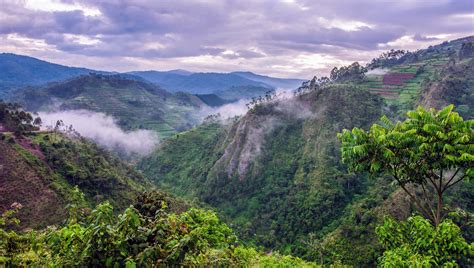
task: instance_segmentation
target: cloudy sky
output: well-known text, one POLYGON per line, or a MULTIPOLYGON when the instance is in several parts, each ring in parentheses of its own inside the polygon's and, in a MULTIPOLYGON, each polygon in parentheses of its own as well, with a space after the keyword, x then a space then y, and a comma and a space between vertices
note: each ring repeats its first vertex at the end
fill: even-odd
POLYGON ((193 1, 163 0, 0 0, 0 52, 9 52, 28 55, 62 64, 114 71, 187 69, 193 71, 225 71, 246 70, 275 76, 306 78, 327 73, 332 67, 348 64, 354 61, 364 62, 391 48, 399 48, 413 50, 465 36, 474 34, 474 1, 470 0, 356 0, 221 0, 199 0, 193 1))

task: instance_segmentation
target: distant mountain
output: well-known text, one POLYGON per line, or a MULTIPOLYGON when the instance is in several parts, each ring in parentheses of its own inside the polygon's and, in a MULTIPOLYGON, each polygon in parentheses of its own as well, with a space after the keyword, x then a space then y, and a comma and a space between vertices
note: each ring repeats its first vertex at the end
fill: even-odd
POLYGON ((208 94, 216 91, 228 89, 232 86, 257 86, 270 88, 270 86, 260 82, 247 79, 238 75, 223 73, 187 73, 172 71, 167 72, 151 71, 145 71, 143 72, 131 72, 128 73, 143 78, 151 82, 155 83, 172 92, 177 92, 179 91, 197 94, 208 94))
MULTIPOLYGON (((39 85, 51 82, 63 80, 97 71, 89 69, 83 68, 69 67, 48 62, 31 57, 7 53, 0 53, 0 99, 13 89, 30 85, 39 85)), ((98 72, 102 74, 106 72, 98 72)))
POLYGON ((231 74, 237 75, 247 79, 255 81, 264 83, 271 86, 275 88, 291 89, 295 89, 299 87, 306 80, 296 79, 289 79, 277 78, 266 76, 260 75, 250 72, 232 72, 231 74))
POLYGON ((130 79, 121 75, 106 75, 92 74, 77 77, 63 82, 53 83, 43 87, 31 87, 20 89, 11 96, 12 101, 20 102, 27 110, 35 112, 54 109, 67 110, 85 109, 110 115, 117 119, 120 126, 127 130, 140 128, 159 131, 161 138, 189 128, 198 121, 194 112, 205 104, 197 97, 188 93, 174 94, 170 93, 151 83, 130 79))
POLYGON ((166 72, 154 71, 146 71, 128 72, 131 74, 140 77, 157 84, 168 90, 173 92, 180 91, 197 94, 207 94, 229 90, 244 89, 248 87, 260 87, 262 92, 268 91, 270 89, 283 88, 287 89, 292 88, 297 88, 304 81, 297 79, 288 79, 276 78, 259 75, 249 72, 219 73, 193 73, 182 70, 175 70, 166 72))
MULTIPOLYGON (((244 90, 242 95, 238 91, 227 94, 233 98, 244 98, 257 96, 271 89, 282 88, 296 88, 304 81, 297 79, 284 79, 264 76, 248 72, 220 73, 195 73, 180 69, 166 71, 136 71, 118 74, 123 77, 144 82, 149 81, 171 92, 183 92, 195 94, 208 94, 227 91, 244 90)), ((22 87, 44 85, 48 83, 62 81, 90 73, 105 74, 117 74, 119 73, 101 71, 84 68, 70 67, 52 63, 38 59, 32 57, 7 53, 0 53, 0 99, 5 98, 14 90, 22 87)))

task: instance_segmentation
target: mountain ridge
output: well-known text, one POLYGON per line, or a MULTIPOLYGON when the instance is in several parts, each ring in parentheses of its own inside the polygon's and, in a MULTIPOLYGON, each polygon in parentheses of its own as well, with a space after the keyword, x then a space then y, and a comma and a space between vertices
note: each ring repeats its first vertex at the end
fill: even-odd
POLYGON ((180 69, 165 71, 158 71, 154 70, 144 71, 114 72, 96 70, 80 67, 72 67, 54 63, 28 56, 11 53, 0 53, 0 97, 4 97, 14 90, 26 86, 42 86, 48 83, 55 82, 59 82, 82 75, 86 75, 90 73, 114 75, 120 75, 138 80, 145 80, 157 84, 167 90, 172 92, 176 92, 180 91, 189 93, 202 94, 214 93, 214 91, 223 90, 238 86, 256 86, 264 88, 278 87, 274 85, 284 85, 291 86, 295 88, 300 85, 303 80, 295 79, 288 79, 276 78, 249 73, 236 72, 232 73, 202 72, 191 72, 186 70, 180 69), (265 80, 267 83, 261 82, 265 80))

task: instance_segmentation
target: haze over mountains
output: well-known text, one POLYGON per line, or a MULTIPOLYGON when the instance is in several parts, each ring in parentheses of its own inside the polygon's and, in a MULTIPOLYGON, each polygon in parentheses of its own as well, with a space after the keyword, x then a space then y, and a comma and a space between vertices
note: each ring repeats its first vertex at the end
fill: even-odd
MULTIPOLYGON (((132 79, 146 81, 157 84, 167 91, 174 92, 178 91, 197 94, 206 94, 218 91, 226 91, 233 87, 251 87, 256 88, 256 96, 267 90, 279 88, 294 89, 298 87, 304 81, 297 79, 285 79, 262 76, 247 72, 221 73, 194 73, 183 70, 174 70, 170 71, 141 71, 124 73, 123 76, 132 79)), ((13 90, 26 86, 33 86, 44 85, 47 83, 62 81, 82 75, 86 75, 90 73, 105 74, 118 74, 114 72, 106 72, 84 68, 70 67, 56 64, 30 57, 8 53, 2 53, 0 56, 0 96, 4 96, 13 90)))

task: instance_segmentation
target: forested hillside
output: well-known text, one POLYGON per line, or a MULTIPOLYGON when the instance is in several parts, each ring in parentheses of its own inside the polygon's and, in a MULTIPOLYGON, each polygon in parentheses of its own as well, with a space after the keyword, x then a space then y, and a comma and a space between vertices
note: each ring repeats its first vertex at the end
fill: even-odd
POLYGON ((78 136, 70 130, 66 133, 62 130, 57 129, 52 131, 40 131, 35 126, 41 122, 30 116, 15 116, 23 113, 18 106, 7 105, 0 101, 0 166, 0 211, 4 212, 14 203, 20 203, 24 208, 17 216, 21 221, 22 227, 43 227, 49 224, 61 222, 65 216, 65 205, 69 203, 72 189, 76 186, 84 193, 88 204, 93 205, 106 200, 110 201, 118 210, 126 207, 136 198, 138 194, 151 186, 150 182, 132 167, 98 146, 78 136))
POLYGON ((205 104, 198 97, 188 94, 172 94, 157 86, 149 83, 130 79, 119 75, 105 75, 91 74, 86 76, 82 76, 63 82, 50 85, 43 88, 26 88, 16 92, 12 99, 24 105, 29 111, 70 110, 84 109, 90 111, 101 112, 113 116, 122 128, 129 130, 138 128, 156 130, 163 138, 188 128, 200 120, 194 113, 198 109, 205 104))
POLYGON ((221 222, 215 213, 155 189, 152 184, 130 165, 123 162, 104 150, 80 137, 72 127, 65 127, 58 123, 53 131, 40 131, 41 119, 23 111, 19 105, 0 102, 0 190, 0 266, 12 267, 75 266, 100 267, 120 266, 133 267, 139 266, 150 267, 157 265, 172 266, 205 266, 220 265, 261 267, 274 265, 316 267, 315 263, 306 262, 296 257, 265 253, 242 243, 231 228, 221 222))
MULTIPOLYGON (((405 194, 387 178, 382 176, 375 179, 364 173, 350 173, 342 162, 336 133, 355 127, 367 129, 383 115, 395 120, 405 119, 407 111, 419 105, 440 108, 451 103, 456 104, 456 110, 466 119, 473 119, 474 65, 472 50, 473 36, 415 52, 391 51, 374 60, 367 67, 356 64, 332 70, 330 77, 316 78, 302 85, 294 98, 283 99, 268 97, 251 103, 249 112, 239 120, 229 123, 211 122, 181 134, 169 140, 151 156, 138 165, 158 186, 180 195, 199 199, 217 208, 219 213, 245 238, 267 248, 290 252, 309 259, 330 262, 336 260, 357 266, 372 266, 381 254, 382 250, 374 231, 385 215, 391 215, 401 220, 407 218, 413 211, 405 194)), ((460 183, 448 191, 450 206, 460 207, 471 213, 474 209, 472 183, 460 183)))

